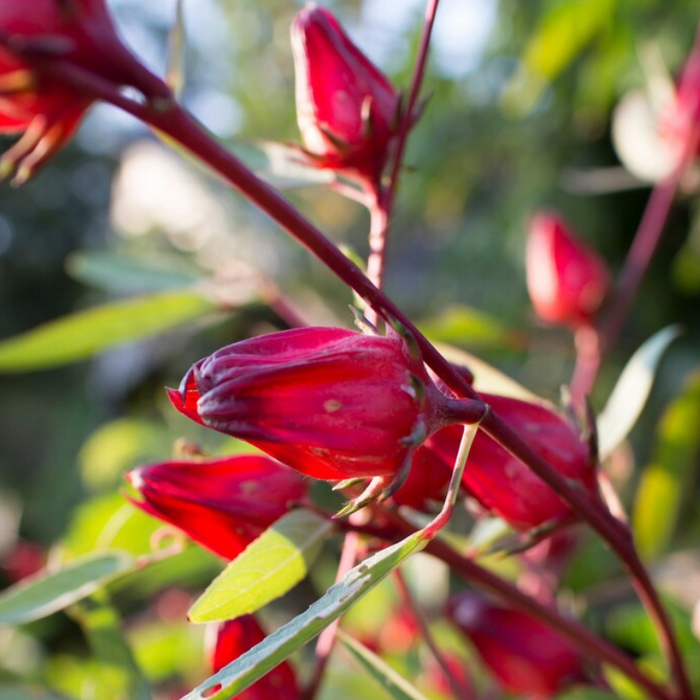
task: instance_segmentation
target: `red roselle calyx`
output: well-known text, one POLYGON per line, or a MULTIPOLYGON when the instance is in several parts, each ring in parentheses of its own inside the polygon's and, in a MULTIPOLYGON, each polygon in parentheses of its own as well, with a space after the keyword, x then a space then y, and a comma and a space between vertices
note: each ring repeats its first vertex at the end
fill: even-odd
POLYGON ((348 37, 332 13, 312 3, 300 11, 293 23, 291 33, 296 79, 296 99, 298 123, 306 149, 321 167, 352 171, 376 184, 385 164, 389 145, 396 132, 399 114, 399 97, 390 82, 348 37))
MULTIPOLYGON (((464 487, 482 506, 505 520, 516 529, 525 530, 548 523, 565 523, 573 520, 574 514, 563 500, 524 464, 514 457, 483 431, 479 431, 474 439, 468 458, 462 481, 464 487)), ((552 410, 540 405, 504 396, 481 394, 484 401, 544 459, 562 475, 597 499, 598 495, 595 462, 595 456, 591 455, 589 446, 569 423, 552 410)), ((461 426, 448 426, 432 436, 426 447, 439 455, 447 465, 454 464, 462 433, 461 426)))
POLYGON ((448 617, 472 642, 477 653, 499 683, 510 692, 523 695, 534 700, 549 700, 569 685, 586 680, 583 660, 578 651, 568 640, 536 619, 519 611, 495 605, 482 596, 472 592, 463 592, 452 597, 448 605, 448 617))
MULTIPOLYGON (((233 620, 227 621, 211 627, 208 646, 208 659, 212 674, 217 672, 263 640, 266 634, 253 615, 245 615, 233 620)), ((299 700, 301 694, 293 667, 285 660, 248 688, 235 696, 239 700, 299 700)))
POLYGON ((553 213, 541 213, 533 218, 529 228, 526 253, 527 286, 532 303, 538 315, 547 322, 574 326, 589 325, 607 295, 610 285, 610 277, 605 263, 600 256, 577 239, 562 218, 553 213))
POLYGON ((150 465, 129 472, 125 478, 138 492, 142 500, 130 499, 141 510, 180 529, 193 540, 221 557, 232 560, 250 543, 306 495, 306 486, 299 474, 269 457, 260 455, 241 455, 226 458, 196 461, 174 461, 150 465))
POLYGON ((117 34, 104 0, 6 0, 0 3, 0 133, 24 133, 24 137, 0 160, 0 175, 6 175, 19 168, 16 181, 21 182, 28 178, 70 139, 91 101, 78 90, 54 79, 50 72, 51 63, 59 59, 116 85, 135 87, 148 99, 168 97, 168 91, 164 83, 142 66, 123 44, 117 34))
POLYGON ((183 414, 213 429, 245 440, 302 473, 327 481, 374 477, 389 482, 407 472, 411 455, 424 438, 447 422, 443 412, 447 401, 427 375, 422 362, 397 333, 386 337, 364 335, 344 329, 317 327, 279 332, 235 343, 196 363, 186 375, 178 391, 170 390, 171 401, 183 414))

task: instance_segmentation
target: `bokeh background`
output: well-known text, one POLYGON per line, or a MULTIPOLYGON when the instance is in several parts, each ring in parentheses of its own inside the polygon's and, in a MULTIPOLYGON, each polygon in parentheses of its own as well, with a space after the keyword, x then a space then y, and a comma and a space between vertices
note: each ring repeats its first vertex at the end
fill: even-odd
MULTIPOLYGON (((76 139, 35 180, 18 190, 0 187, 0 341, 86 308, 205 286, 212 300, 160 333, 158 308, 135 315, 130 333, 139 337, 59 367, 2 373, 0 388, 0 576, 6 584, 58 541, 77 552, 91 550, 124 502, 118 492, 124 470, 170 455, 174 439, 184 435, 217 452, 232 446, 188 424, 169 407, 162 387, 175 385, 191 363, 221 346, 252 334, 286 326, 260 294, 260 279, 274 280, 280 292, 312 322, 351 325, 348 291, 246 201, 171 150, 143 126, 107 105, 93 108, 76 139)), ((538 325, 528 302, 523 264, 526 224, 533 211, 543 207, 558 209, 615 270, 620 268, 651 189, 622 167, 611 137, 615 106, 631 89, 645 89, 665 70, 675 76, 692 44, 700 8, 689 0, 442 0, 425 85, 429 100, 410 141, 394 218, 386 284, 389 294, 435 338, 472 351, 542 395, 556 399, 574 364, 569 332, 538 325)), ((692 181, 674 206, 664 238, 618 347, 606 364, 592 403, 600 410, 626 361, 645 338, 676 322, 685 328, 661 367, 648 407, 617 469, 624 496, 632 503, 645 464, 663 462, 676 488, 671 530, 652 554, 683 550, 691 572, 700 532, 697 467, 700 412, 700 225, 692 181), (690 409, 664 433, 670 405, 681 395, 690 409)), ((268 164, 250 140, 295 141, 294 80, 288 30, 299 3, 279 0, 184 0, 187 40, 184 102, 211 131, 265 173, 268 164)), ((424 10, 423 0, 327 1, 363 49, 402 87, 408 88, 424 10)), ((85 643, 73 621, 58 615, 21 633, 0 631, 0 674, 47 680, 68 693, 84 683, 85 643), (2 647, 29 651, 6 656, 2 647)), ((124 615, 135 615, 141 602, 158 591, 161 607, 138 628, 139 658, 154 678, 175 684, 203 677, 191 651, 198 643, 180 629, 188 593, 168 592, 155 576, 121 598, 124 615)), ((157 72, 164 72, 175 7, 173 0, 109 2, 128 44, 157 72)), ((368 217, 360 207, 318 186, 288 188, 288 196, 332 239, 364 258, 368 217)), ((578 586, 615 574, 615 567, 595 548, 599 569, 592 573, 581 559, 578 586)), ((197 588, 218 565, 204 556, 180 584, 197 588)), ((133 530, 144 546, 153 527, 138 520, 133 530)), ((623 624, 617 640, 638 639, 623 624)))

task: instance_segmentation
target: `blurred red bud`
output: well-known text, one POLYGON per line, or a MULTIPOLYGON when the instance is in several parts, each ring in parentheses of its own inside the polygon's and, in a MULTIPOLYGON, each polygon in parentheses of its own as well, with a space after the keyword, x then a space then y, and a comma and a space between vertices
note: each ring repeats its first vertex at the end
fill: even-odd
POLYGON ((163 82, 154 76, 129 52, 118 36, 104 0, 5 0, 0 5, 0 133, 24 133, 23 137, 0 160, 0 176, 5 176, 18 169, 15 182, 24 182, 71 138, 91 100, 77 89, 61 82, 45 69, 58 59, 118 86, 128 85, 139 90, 148 98, 167 96, 167 89, 163 82))
POLYGON ((349 38, 331 12, 312 3, 300 11, 294 21, 291 32, 296 78, 296 98, 298 122, 306 150, 316 157, 322 167, 353 170, 374 181, 378 179, 385 164, 389 142, 394 135, 398 118, 399 98, 390 82, 355 45, 349 38))
POLYGON ((145 512, 178 528, 193 540, 218 555, 232 560, 266 529, 289 510, 290 504, 301 500, 307 492, 301 475, 268 457, 259 455, 242 455, 213 460, 165 462, 139 468, 128 473, 125 478, 138 492, 142 500, 130 499, 133 504, 145 512))
POLYGON ((412 356, 405 342, 398 336, 369 336, 338 328, 302 328, 262 336, 230 345, 195 364, 184 378, 179 391, 170 391, 170 398, 176 408, 192 419, 216 430, 247 441, 300 472, 319 479, 342 480, 358 477, 393 476, 402 467, 416 444, 442 424, 439 408, 443 398, 428 377, 420 359, 412 356))
POLYGON ((549 700, 569 685, 586 680, 583 661, 578 651, 568 640, 536 619, 519 611, 495 605, 480 595, 472 592, 463 592, 452 597, 448 605, 448 616, 461 632, 470 639, 476 652, 503 688, 510 692, 524 695, 535 700, 549 700))
MULTIPOLYGON (((253 615, 245 615, 236 619, 218 624, 213 627, 214 634, 208 638, 212 641, 208 646, 208 660, 211 672, 215 673, 262 641, 266 635, 264 631, 253 615)), ((294 670, 288 661, 284 661, 248 688, 235 696, 236 700, 298 700, 301 696, 294 670)))
POLYGON ((610 284, 609 274, 603 259, 576 238, 561 217, 552 213, 540 213, 532 219, 529 229, 526 253, 527 284, 531 301, 538 315, 549 323, 577 326, 590 323, 606 297, 610 284))

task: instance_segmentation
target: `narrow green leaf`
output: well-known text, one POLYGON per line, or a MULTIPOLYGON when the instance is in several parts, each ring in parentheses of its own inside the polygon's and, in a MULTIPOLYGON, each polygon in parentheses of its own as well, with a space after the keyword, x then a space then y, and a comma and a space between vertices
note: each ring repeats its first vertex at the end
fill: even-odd
POLYGON ((142 294, 190 287, 199 282, 202 277, 192 270, 186 268, 178 261, 159 258, 158 261, 121 255, 112 252, 80 251, 71 255, 66 262, 67 272, 75 279, 87 285, 111 292, 132 294, 137 293, 142 294))
POLYGON ((455 305, 444 310, 439 316, 419 324, 420 328, 431 340, 478 349, 510 347, 514 348, 521 347, 523 343, 523 334, 506 326, 492 316, 466 305, 455 305))
POLYGON ((106 595, 102 592, 86 599, 71 607, 70 613, 84 630, 94 655, 100 666, 109 670, 107 687, 96 687, 95 696, 102 698, 127 698, 131 700, 151 700, 151 694, 149 685, 135 661, 130 648, 127 644, 121 630, 121 621, 117 612, 109 603, 106 595))
POLYGON ((379 552, 352 569, 342 580, 333 586, 304 612, 269 636, 265 640, 214 675, 187 695, 181 700, 226 700, 241 692, 319 634, 350 608, 412 554, 422 549, 428 542, 423 532, 419 531, 398 543, 379 552), (222 689, 211 695, 211 689, 220 684, 222 689))
POLYGON ((692 485, 700 447, 700 371, 696 371, 688 379, 681 394, 666 409, 659 423, 656 442, 652 461, 644 470, 637 490, 633 518, 633 528, 640 553, 647 560, 655 558, 667 548, 673 535, 679 516, 683 496, 692 485))
POLYGON ((122 551, 112 551, 76 560, 52 573, 39 575, 23 581, 7 589, 0 594, 0 624, 9 625, 23 624, 45 617, 66 607, 86 597, 105 585, 116 576, 134 567, 134 559, 122 551))
POLYGON ((193 290, 187 290, 141 297, 107 304, 75 313, 45 324, 24 334, 0 342, 0 372, 19 372, 54 367, 84 359, 124 342, 152 336, 210 314, 218 310, 215 304, 193 290))
POLYGON ((343 645, 369 674, 396 700, 427 700, 426 696, 413 686, 378 656, 353 638, 339 630, 338 637, 343 645))
POLYGON ((233 151, 239 157, 261 178, 279 189, 291 189, 309 186, 329 184, 336 180, 336 174, 330 169, 318 168, 312 163, 306 161, 303 153, 293 146, 277 142, 261 140, 245 141, 241 139, 233 143, 233 151))
POLYGON ((310 511, 298 509, 281 518, 245 549, 212 583, 189 611, 190 622, 200 623, 233 619, 244 614, 252 613, 286 593, 304 578, 320 553, 323 544, 334 528, 332 523, 310 511))
POLYGON ((597 423, 600 455, 602 460, 624 441, 634 426, 642 411, 652 387, 656 370, 664 353, 670 344, 680 333, 679 326, 669 326, 653 335, 636 351, 625 367, 604 408, 598 416, 597 423))
POLYGON ((593 4, 586 0, 571 0, 565 3, 559 3, 543 16, 541 22, 525 49, 524 62, 527 69, 545 78, 552 79, 558 76, 592 40, 595 36, 610 26, 618 0, 599 0, 593 4))
POLYGON ((525 49, 521 64, 522 68, 514 76, 506 87, 503 97, 503 106, 514 114, 527 114, 536 105, 543 91, 549 83, 555 79, 599 36, 612 26, 618 0, 598 0, 592 4, 589 0, 569 0, 565 2, 556 2, 547 12, 543 13, 539 22, 525 49))

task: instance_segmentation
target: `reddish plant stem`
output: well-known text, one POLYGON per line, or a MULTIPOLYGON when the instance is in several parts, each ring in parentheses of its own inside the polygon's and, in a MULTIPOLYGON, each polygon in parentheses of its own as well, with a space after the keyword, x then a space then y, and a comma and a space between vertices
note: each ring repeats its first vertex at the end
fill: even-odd
POLYGON ((437 645, 430 630, 429 626, 417 604, 400 569, 396 569, 393 574, 395 584, 401 598, 405 605, 410 611, 419 629, 422 638, 435 659, 448 682, 455 697, 460 700, 471 700, 473 696, 471 689, 467 687, 456 677, 437 645))
MULTIPOLYGON (((370 217, 369 252, 367 263, 367 277, 375 284, 378 289, 382 288, 383 283, 384 263, 388 234, 388 228, 389 214, 381 204, 378 197, 374 195, 372 203, 369 207, 370 217)), ((373 325, 377 325, 378 319, 377 311, 370 307, 367 311, 367 318, 373 325)))
POLYGON ((395 199, 401 169, 410 131, 415 121, 415 114, 425 72, 433 28, 438 7, 439 0, 428 0, 425 13, 424 25, 408 98, 399 127, 388 185, 384 187, 370 187, 371 192, 369 209, 371 218, 370 247, 367 269, 369 279, 381 290, 383 282, 384 265, 389 239, 389 224, 395 199))
MULTIPOLYGON (((459 396, 481 400, 476 392, 452 365, 440 354, 402 311, 367 278, 365 274, 273 188, 261 180, 206 132, 201 125, 178 104, 173 102, 166 108, 156 108, 138 103, 122 95, 115 86, 64 61, 55 59, 42 65, 43 70, 92 96, 112 103, 165 134, 222 176, 229 184, 266 213, 319 259, 345 283, 359 294, 384 320, 396 320, 414 337, 426 363, 459 396)), ((627 530, 606 511, 601 503, 595 503, 573 486, 535 452, 492 411, 481 425, 498 443, 522 461, 555 490, 580 518, 590 524, 610 545, 632 574, 636 575, 638 559, 627 530)), ((671 650, 669 661, 676 677, 683 700, 693 700, 667 616, 659 604, 654 604, 651 610, 653 620, 659 623, 663 649, 671 650)), ((642 584, 641 589, 647 592, 642 600, 647 604, 654 588, 642 584)))
POLYGON ((576 362, 570 383, 571 397, 574 406, 581 411, 585 410, 585 402, 592 389, 599 370, 602 359, 601 337, 597 329, 592 326, 582 326, 575 330, 574 340, 576 351, 576 362))

